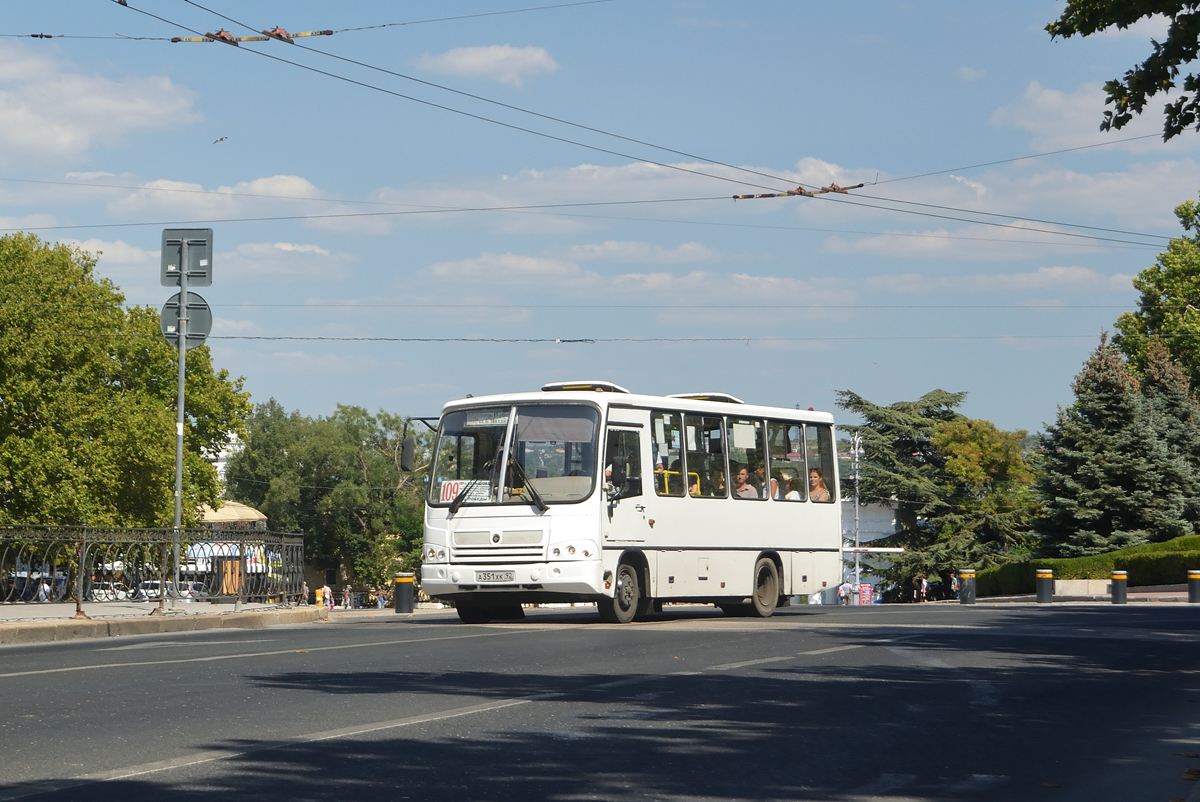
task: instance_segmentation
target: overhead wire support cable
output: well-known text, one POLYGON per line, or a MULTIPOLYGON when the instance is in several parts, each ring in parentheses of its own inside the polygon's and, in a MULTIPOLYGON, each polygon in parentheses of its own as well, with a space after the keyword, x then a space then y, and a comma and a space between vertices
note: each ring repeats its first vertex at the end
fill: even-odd
MULTIPOLYGON (((250 51, 274 60, 387 94, 522 132, 608 154, 669 169, 746 186, 755 186, 766 189, 773 189, 749 182, 712 174, 675 165, 651 160, 503 122, 390 90, 259 51, 250 51)), ((581 125, 464 92, 346 58, 296 44, 302 49, 431 86, 547 119, 673 153, 704 161, 708 163, 781 181, 787 179, 683 152, 581 125)), ((184 0, 184 2, 249 30, 256 30, 247 24, 202 5, 192 0, 184 0)), ((191 31, 186 26, 129 5, 125 0, 112 1, 158 20, 191 31)), ((891 211, 987 225, 982 221, 919 213, 901 209, 891 209, 891 211)), ((822 191, 802 192, 791 190, 776 195, 821 195, 822 191)), ((1111 240, 1117 242, 1142 246, 1146 243, 1111 240)), ((967 214, 975 214, 970 210, 946 207, 967 214)), ((1053 235, 1074 236, 1061 232, 1039 232, 1053 235)), ((1068 223, 1051 223, 1071 227, 1084 227, 1068 223)), ((861 204, 871 208, 888 209, 885 207, 861 204)), ((1138 235, 1134 236, 1154 236, 1162 239, 1157 235, 1138 235)), ((1018 227, 1013 227, 1022 230, 1031 230, 1018 227)), ((1094 238, 1103 241, 1107 238, 1094 238)))
MULTIPOLYGON (((787 183, 794 183, 790 179, 698 155, 564 119, 447 86, 311 47, 292 43, 303 50, 440 90, 575 128, 658 150, 764 178, 787 183)), ((183 0, 188 4, 212 14, 232 24, 254 31, 254 27, 191 0, 183 0)), ((638 158, 631 156, 623 156, 627 158, 638 158)))
POLYGON ((338 29, 333 32, 337 33, 377 29, 392 27, 402 27, 412 25, 505 15, 537 11, 572 7, 614 2, 614 0, 581 0, 583 1, 516 9, 470 14, 397 23, 389 23, 338 29))
MULTIPOLYGON (((237 48, 241 52, 250 53, 321 75, 385 94, 520 132, 610 155, 685 173, 745 186, 753 186, 769 190, 777 189, 742 180, 716 175, 671 164, 648 159, 520 126, 487 117, 371 84, 267 53, 259 50, 237 48)), ((184 25, 131 5, 123 0, 110 0, 117 4, 165 23, 201 36, 206 35, 184 25)), ((242 23, 234 21, 240 26, 254 29, 242 23)), ((219 16, 224 16, 207 9, 203 9, 219 16)), ((205 7, 192 3, 201 9, 205 7)))

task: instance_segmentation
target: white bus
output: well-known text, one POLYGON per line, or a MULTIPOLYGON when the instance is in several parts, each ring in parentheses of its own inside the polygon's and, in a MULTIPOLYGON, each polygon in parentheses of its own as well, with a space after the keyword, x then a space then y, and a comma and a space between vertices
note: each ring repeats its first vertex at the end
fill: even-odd
POLYGON ((433 598, 454 601, 461 620, 468 623, 523 617, 522 603, 596 602, 603 621, 625 623, 660 609, 663 601, 712 603, 729 614, 768 616, 793 595, 814 594, 839 583, 842 569, 842 546, 833 420, 829 413, 750 405, 723 393, 640 396, 608 382, 564 382, 544 385, 542 391, 470 398, 444 405, 431 465, 424 528, 422 587, 433 598))

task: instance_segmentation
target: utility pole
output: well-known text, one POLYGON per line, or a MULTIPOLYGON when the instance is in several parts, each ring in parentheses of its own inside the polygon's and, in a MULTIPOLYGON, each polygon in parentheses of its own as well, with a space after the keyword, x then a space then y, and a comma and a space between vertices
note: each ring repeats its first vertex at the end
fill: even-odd
POLYGON ((861 435, 856 432, 852 434, 851 441, 853 452, 853 464, 855 489, 854 496, 854 521, 855 553, 855 593, 859 604, 861 607, 861 553, 857 550, 861 548, 859 524, 859 507, 860 485, 859 460, 861 448, 861 435))

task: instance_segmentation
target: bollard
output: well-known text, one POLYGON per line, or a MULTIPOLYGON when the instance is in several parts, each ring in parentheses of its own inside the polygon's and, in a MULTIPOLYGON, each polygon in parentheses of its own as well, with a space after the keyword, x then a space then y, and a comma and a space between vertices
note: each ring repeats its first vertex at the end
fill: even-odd
POLYGON ((960 604, 976 604, 976 575, 974 569, 964 569, 959 571, 959 600, 960 604))
POLYGON ((1127 604, 1127 572, 1124 570, 1117 570, 1113 569, 1111 576, 1111 600, 1113 604, 1127 604))
POLYGON ((1036 586, 1037 596, 1036 601, 1040 604, 1050 603, 1053 601, 1054 585, 1053 569, 1038 568, 1036 571, 1036 586))
POLYGON ((1188 603, 1196 604, 1200 604, 1200 570, 1188 570, 1188 603))
POLYGON ((395 612, 399 614, 413 614, 413 587, 414 573, 396 573, 394 580, 394 604, 395 612))

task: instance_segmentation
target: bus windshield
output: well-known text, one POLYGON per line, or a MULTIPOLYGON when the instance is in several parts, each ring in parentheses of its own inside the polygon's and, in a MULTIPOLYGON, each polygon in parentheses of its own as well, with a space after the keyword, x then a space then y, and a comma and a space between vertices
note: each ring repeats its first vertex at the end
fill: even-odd
POLYGON ((573 503, 589 497, 594 488, 597 462, 596 451, 599 417, 597 409, 583 405, 524 405, 482 407, 448 413, 442 417, 431 475, 428 502, 434 506, 449 505, 457 499, 459 505, 536 504, 573 503))

